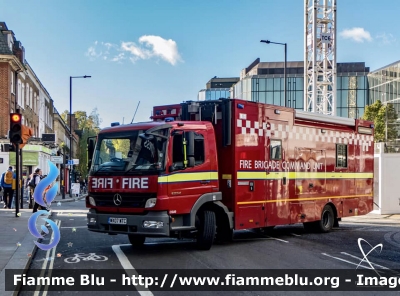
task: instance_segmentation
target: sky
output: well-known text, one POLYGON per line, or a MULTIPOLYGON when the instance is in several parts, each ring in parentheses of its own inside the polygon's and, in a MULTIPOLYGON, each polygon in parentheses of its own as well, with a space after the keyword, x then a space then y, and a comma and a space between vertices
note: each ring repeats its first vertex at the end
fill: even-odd
MULTIPOLYGON (((174 0, 170 1, 102 0, 70 0, 12 1, 0 0, 0 20, 5 22, 25 48, 25 58, 49 93, 59 114, 69 109, 70 97, 70 76, 91 75, 86 79, 72 78, 72 111, 97 112, 102 121, 101 127, 109 126, 113 122, 126 123, 148 121, 153 106, 179 103, 188 100, 197 100, 198 93, 212 77, 239 77, 241 71, 258 58, 263 62, 284 61, 283 46, 260 43, 261 38, 287 44, 288 61, 304 61, 304 2, 300 0, 216 0, 190 1, 174 0)), ((337 0, 337 62, 365 62, 371 71, 400 60, 400 32, 396 30, 400 1, 384 0, 376 1, 354 0, 337 0)))

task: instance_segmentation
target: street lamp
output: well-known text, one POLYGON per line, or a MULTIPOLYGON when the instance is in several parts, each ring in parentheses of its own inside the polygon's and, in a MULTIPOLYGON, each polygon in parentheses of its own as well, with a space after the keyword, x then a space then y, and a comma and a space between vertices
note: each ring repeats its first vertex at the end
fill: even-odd
POLYGON ((261 40, 260 42, 268 44, 273 44, 284 45, 284 93, 285 107, 288 107, 287 102, 287 90, 286 92, 287 84, 287 43, 284 43, 272 42, 268 40, 261 40))
MULTIPOLYGON (((70 156, 69 160, 72 161, 73 159, 73 153, 72 126, 72 79, 75 78, 91 78, 91 76, 86 75, 84 76, 70 76, 70 113, 69 117, 70 137, 70 156)), ((71 164, 69 175, 69 196, 72 197, 72 168, 71 170, 72 166, 71 164)))

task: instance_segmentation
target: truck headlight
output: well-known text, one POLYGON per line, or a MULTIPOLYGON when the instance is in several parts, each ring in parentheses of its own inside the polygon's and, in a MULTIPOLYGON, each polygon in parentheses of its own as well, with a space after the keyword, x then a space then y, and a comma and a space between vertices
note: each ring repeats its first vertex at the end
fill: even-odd
POLYGON ((89 199, 89 203, 94 206, 96 206, 96 203, 94 198, 90 196, 89 199))
POLYGON ((157 198, 151 198, 147 200, 145 206, 145 208, 151 208, 155 206, 156 204, 157 198))
POLYGON ((163 228, 163 222, 159 221, 144 221, 143 224, 143 228, 163 228))

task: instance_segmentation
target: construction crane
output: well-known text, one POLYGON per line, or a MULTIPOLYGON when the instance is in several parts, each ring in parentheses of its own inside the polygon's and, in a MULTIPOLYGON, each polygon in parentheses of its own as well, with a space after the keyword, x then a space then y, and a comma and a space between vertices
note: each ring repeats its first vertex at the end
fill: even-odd
POLYGON ((304 37, 305 54, 304 61, 304 110, 312 112, 336 116, 336 76, 337 72, 336 61, 336 0, 304 0, 304 14, 305 12, 304 37))

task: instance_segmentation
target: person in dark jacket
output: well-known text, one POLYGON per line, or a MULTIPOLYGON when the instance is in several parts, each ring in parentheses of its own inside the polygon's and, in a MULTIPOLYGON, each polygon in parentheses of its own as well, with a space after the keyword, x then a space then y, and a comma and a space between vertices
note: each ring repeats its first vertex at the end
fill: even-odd
MULTIPOLYGON (((42 178, 42 170, 40 168, 36 168, 36 169, 32 177, 34 181, 32 182, 34 186, 32 187, 31 185, 31 190, 32 196, 33 198, 33 194, 36 187, 38 185, 42 178)), ((38 209, 40 205, 35 201, 34 200, 33 213, 37 212, 38 209)))

